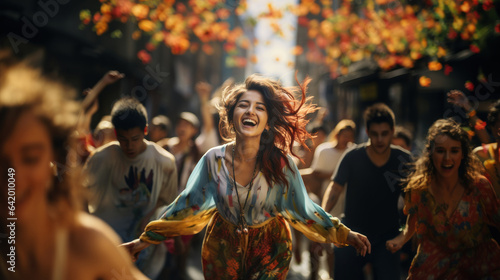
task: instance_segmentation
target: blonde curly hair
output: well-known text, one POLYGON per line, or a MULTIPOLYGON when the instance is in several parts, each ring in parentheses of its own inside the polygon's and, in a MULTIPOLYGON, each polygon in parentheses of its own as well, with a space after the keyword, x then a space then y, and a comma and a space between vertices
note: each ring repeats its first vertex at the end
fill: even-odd
MULTIPOLYGON (((20 117, 27 112, 31 113, 45 125, 51 138, 55 162, 51 163, 57 168, 53 184, 47 195, 47 200, 50 206, 55 210, 58 221, 71 223, 75 211, 81 209, 77 197, 78 188, 76 182, 79 181, 80 171, 79 165, 75 158, 74 142, 71 135, 75 130, 77 119, 77 113, 80 107, 73 99, 75 91, 59 82, 44 77, 39 69, 31 67, 27 61, 17 62, 8 52, 0 51, 0 136, 0 147, 4 146, 20 117)), ((1 170, 6 170, 8 163, 6 156, 0 153, 1 165, 7 165, 1 170)))

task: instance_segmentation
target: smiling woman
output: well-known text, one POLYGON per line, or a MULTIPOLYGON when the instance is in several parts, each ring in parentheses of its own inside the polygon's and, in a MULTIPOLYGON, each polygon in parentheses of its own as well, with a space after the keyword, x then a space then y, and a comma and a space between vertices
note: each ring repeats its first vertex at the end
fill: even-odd
POLYGON ((430 277, 436 279, 500 279, 500 246, 492 239, 488 224, 500 229, 500 203, 495 194, 489 181, 480 174, 480 164, 472 152, 467 133, 457 123, 450 119, 436 121, 429 130, 425 149, 421 158, 417 161, 414 173, 410 176, 406 192, 404 212, 408 215, 405 230, 394 239, 387 241, 386 247, 395 253, 417 232, 418 250, 410 268, 408 279, 421 279, 430 277))
MULTIPOLYGON (((10 182, 16 182, 8 194, 11 208, 8 218, 6 207, 0 211, 1 224, 9 220, 14 226, 9 234, 15 237, 15 242, 0 242, 2 268, 6 262, 3 258, 13 251, 15 256, 9 258, 11 267, 3 279, 113 279, 117 270, 125 277, 144 278, 133 266, 126 254, 115 246, 120 242, 115 233, 101 221, 81 211, 77 194, 80 187, 77 182, 81 179, 78 165, 72 160, 74 155, 72 133, 75 129, 78 104, 70 100, 73 91, 60 83, 43 77, 39 70, 31 68, 28 64, 15 62, 8 53, 0 52, 0 136, 0 163, 2 184, 7 181, 6 171, 11 170, 10 182)), ((4 202, 7 189, 1 189, 0 197, 4 202)))
POLYGON ((362 256, 371 251, 370 244, 365 236, 350 230, 309 199, 299 172, 290 155, 294 141, 304 144, 309 135, 305 129, 306 115, 314 110, 314 106, 308 103, 304 85, 294 88, 283 88, 280 83, 258 75, 251 75, 244 83, 225 89, 222 98, 222 106, 218 109, 221 117, 220 127, 224 138, 232 142, 211 149, 203 156, 192 173, 185 189, 167 209, 160 220, 150 222, 139 239, 123 244, 133 256, 151 244, 157 244, 170 237, 198 233, 208 224, 202 250, 203 271, 206 279, 286 279, 292 253, 289 224, 316 242, 333 243, 339 246, 353 245, 362 256), (300 100, 295 97, 296 92, 301 94, 300 100))

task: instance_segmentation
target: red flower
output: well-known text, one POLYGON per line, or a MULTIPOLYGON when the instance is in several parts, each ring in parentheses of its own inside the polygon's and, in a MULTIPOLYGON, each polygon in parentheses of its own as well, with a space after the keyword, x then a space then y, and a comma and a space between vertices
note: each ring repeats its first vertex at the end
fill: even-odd
POLYGON ((98 12, 96 12, 93 17, 93 21, 96 22, 98 22, 101 18, 101 14, 98 12))
POLYGON ((494 29, 496 33, 500 33, 500 23, 496 24, 494 29))
POLYGON ((154 51, 152 50, 156 49, 156 47, 152 42, 151 44, 150 42, 146 44, 146 49, 149 51, 154 51))
POLYGON ((479 53, 480 51, 479 47, 477 45, 473 44, 470 45, 470 50, 474 53, 479 53))
POLYGON ((486 122, 484 122, 478 119, 478 120, 475 125, 474 129, 477 131, 482 130, 486 127, 486 122))
POLYGON ((493 1, 491 0, 485 0, 483 3, 483 8, 486 12, 487 11, 493 8, 494 6, 493 1))
POLYGON ((151 55, 146 51, 144 50, 142 50, 138 52, 137 56, 141 61, 143 64, 147 64, 149 63, 151 59, 151 55))
POLYGON ((444 70, 444 74, 448 76, 453 70, 454 69, 450 66, 446 64, 444 70))
POLYGON ((309 23, 309 21, 307 17, 303 16, 302 16, 298 18, 298 24, 301 26, 307 27, 309 23))
POLYGON ((117 18, 121 17, 122 13, 121 9, 119 7, 115 7, 111 10, 111 14, 113 18, 117 18))
POLYGON ((464 87, 470 91, 473 91, 475 87, 473 83, 471 81, 467 81, 464 86, 466 86, 464 87))
POLYGON ((454 39, 456 38, 458 34, 457 33, 455 30, 451 29, 450 30, 448 34, 448 38, 453 40, 454 39))

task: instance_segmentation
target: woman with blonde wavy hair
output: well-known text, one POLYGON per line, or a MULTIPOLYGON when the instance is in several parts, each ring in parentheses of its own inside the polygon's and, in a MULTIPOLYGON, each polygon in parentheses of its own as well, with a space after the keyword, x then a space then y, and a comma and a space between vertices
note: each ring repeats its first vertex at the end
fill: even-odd
POLYGON ((4 222, 9 225, 9 236, 14 237, 0 241, 2 268, 1 279, 117 279, 146 279, 143 275, 136 269, 124 250, 117 248, 120 241, 112 229, 99 219, 81 211, 79 191, 83 187, 77 183, 81 182, 80 169, 75 160, 74 142, 71 136, 76 127, 77 115, 80 106, 70 99, 74 91, 58 82, 44 77, 39 70, 13 60, 9 53, 0 51, 0 162, 2 186, 6 184, 1 192, 0 197, 4 203, 0 212, 3 230, 5 230, 4 222))
POLYGON ((309 199, 299 172, 290 155, 294 141, 304 144, 309 135, 305 128, 307 121, 305 116, 315 108, 307 102, 305 86, 286 88, 274 80, 258 75, 251 75, 243 83, 224 90, 220 112, 221 120, 220 125, 223 136, 230 143, 210 149, 198 163, 188 181, 186 188, 168 208, 160 220, 149 223, 140 239, 124 244, 133 256, 151 244, 157 244, 169 237, 198 233, 208 224, 202 250, 203 273, 206 279, 286 279, 292 254, 292 244, 289 224, 316 242, 334 243, 340 246, 352 245, 363 255, 370 251, 370 243, 364 235, 351 231, 309 199), (295 97, 296 92, 300 94, 301 100, 295 97))
POLYGON ((404 212, 408 215, 405 229, 396 237, 386 243, 387 249, 393 252, 399 250, 416 232, 418 244, 417 252, 410 267, 408 279, 500 279, 500 246, 492 239, 487 224, 500 228, 500 204, 489 181, 481 175, 481 165, 472 152, 467 133, 452 119, 442 119, 435 122, 428 131, 427 143, 422 155, 416 163, 413 174, 409 176, 406 190, 404 212))

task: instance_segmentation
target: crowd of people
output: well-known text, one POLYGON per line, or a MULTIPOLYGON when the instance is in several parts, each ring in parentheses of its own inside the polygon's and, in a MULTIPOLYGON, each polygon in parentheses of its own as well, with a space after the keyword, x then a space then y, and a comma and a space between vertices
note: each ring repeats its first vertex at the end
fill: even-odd
MULTIPOLYGON (((331 132, 325 124, 326 109, 315 107, 306 91, 308 79, 294 87, 284 87, 279 81, 256 74, 251 75, 242 83, 227 82, 214 92, 210 84, 201 81, 194 87, 201 104, 200 115, 183 111, 173 123, 163 114, 150 119, 143 103, 132 97, 124 97, 115 101, 111 110, 92 129, 90 120, 99 109, 97 96, 109 85, 125 77, 121 72, 109 71, 77 103, 74 91, 59 81, 47 78, 27 61, 16 61, 9 53, 1 52, 0 59, 0 154, 2 170, 14 170, 15 175, 1 173, 3 182, 15 177, 16 244, 15 273, 8 264, 11 247, 8 242, 0 242, 1 255, 0 276, 4 279, 187 279, 186 261, 193 254, 201 255, 204 279, 286 279, 292 261, 301 262, 303 236, 307 237, 311 279, 318 279, 320 254, 327 253, 327 274, 334 279, 500 279, 500 188, 500 159, 498 145, 500 138, 500 103, 492 104, 486 123, 480 119, 463 93, 450 90, 448 102, 464 110, 483 145, 475 148, 461 125, 452 119, 438 119, 428 130, 426 144, 422 152, 414 152, 411 131, 397 124, 392 108, 379 102, 364 109, 362 125, 348 119, 340 120, 331 132), (368 142, 355 144, 356 133, 366 133, 368 142), (201 252, 195 250, 191 243, 202 241, 201 252), (219 121, 218 127, 213 115, 216 108, 219 121)), ((8 220, 7 211, 1 211, 2 224, 8 220)), ((7 192, 2 192, 1 200, 8 201, 7 192)))

